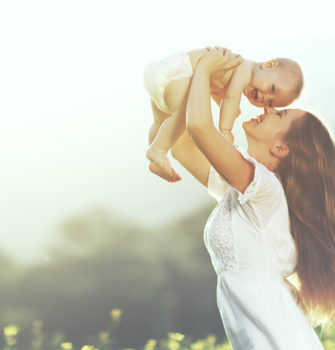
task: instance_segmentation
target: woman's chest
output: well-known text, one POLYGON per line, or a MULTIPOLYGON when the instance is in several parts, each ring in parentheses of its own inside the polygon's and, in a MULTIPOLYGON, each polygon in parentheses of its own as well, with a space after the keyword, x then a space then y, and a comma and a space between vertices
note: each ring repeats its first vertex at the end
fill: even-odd
POLYGON ((232 221, 232 200, 228 190, 224 197, 213 210, 206 223, 204 234, 204 241, 207 249, 212 259, 215 269, 220 268, 223 266, 225 270, 229 270, 238 267, 238 260, 236 254, 236 246, 233 232, 232 221))
POLYGON ((268 260, 266 251, 273 249, 267 245, 270 243, 266 241, 263 234, 244 209, 238 206, 231 192, 228 190, 220 203, 216 206, 207 220, 204 232, 204 241, 207 249, 211 257, 216 270, 227 270, 238 269, 262 265, 268 260))

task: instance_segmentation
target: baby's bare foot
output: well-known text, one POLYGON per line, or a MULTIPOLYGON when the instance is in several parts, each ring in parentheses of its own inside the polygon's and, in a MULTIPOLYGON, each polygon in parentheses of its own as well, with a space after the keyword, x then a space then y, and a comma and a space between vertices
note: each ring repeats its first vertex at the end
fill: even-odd
POLYGON ((168 181, 173 182, 177 181, 181 179, 171 166, 171 165, 167 156, 166 153, 157 148, 150 146, 147 151, 146 154, 147 158, 151 161, 149 168, 152 172, 159 176, 168 181))
POLYGON ((170 164, 167 157, 166 152, 164 152, 158 148, 152 145, 150 146, 149 146, 146 152, 146 156, 149 160, 154 162, 163 167, 165 166, 170 167, 170 164))
POLYGON ((181 178, 171 167, 170 167, 169 171, 162 167, 158 164, 152 161, 151 161, 149 165, 149 167, 150 171, 164 179, 168 181, 169 182, 176 182, 182 179, 181 178))

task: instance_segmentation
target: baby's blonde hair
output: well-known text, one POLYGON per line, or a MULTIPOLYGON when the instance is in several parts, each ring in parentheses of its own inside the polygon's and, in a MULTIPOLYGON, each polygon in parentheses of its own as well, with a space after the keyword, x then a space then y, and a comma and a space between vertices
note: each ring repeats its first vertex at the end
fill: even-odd
POLYGON ((278 65, 277 68, 284 71, 286 73, 290 74, 295 81, 296 79, 296 85, 294 91, 293 89, 294 97, 295 99, 299 98, 304 85, 304 80, 302 70, 300 66, 296 61, 286 58, 277 58, 278 65))

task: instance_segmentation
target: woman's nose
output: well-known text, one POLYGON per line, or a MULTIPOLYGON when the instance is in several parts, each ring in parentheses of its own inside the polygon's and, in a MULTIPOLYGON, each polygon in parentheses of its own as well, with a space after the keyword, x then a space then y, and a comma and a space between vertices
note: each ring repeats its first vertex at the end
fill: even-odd
POLYGON ((264 112, 267 114, 275 113, 276 111, 277 110, 269 106, 264 106, 264 112))

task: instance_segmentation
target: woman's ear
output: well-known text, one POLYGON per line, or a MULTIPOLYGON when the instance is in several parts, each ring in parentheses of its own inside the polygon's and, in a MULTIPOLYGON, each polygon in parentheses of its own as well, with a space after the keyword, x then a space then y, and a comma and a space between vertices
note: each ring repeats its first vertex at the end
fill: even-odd
POLYGON ((272 154, 277 157, 279 158, 283 158, 287 156, 288 155, 290 151, 288 146, 284 143, 281 141, 279 140, 274 143, 274 144, 270 149, 272 154))
POLYGON ((263 67, 261 68, 265 70, 268 69, 273 69, 277 67, 278 65, 278 61, 276 59, 273 59, 269 60, 265 62, 263 62, 261 67, 263 67))

